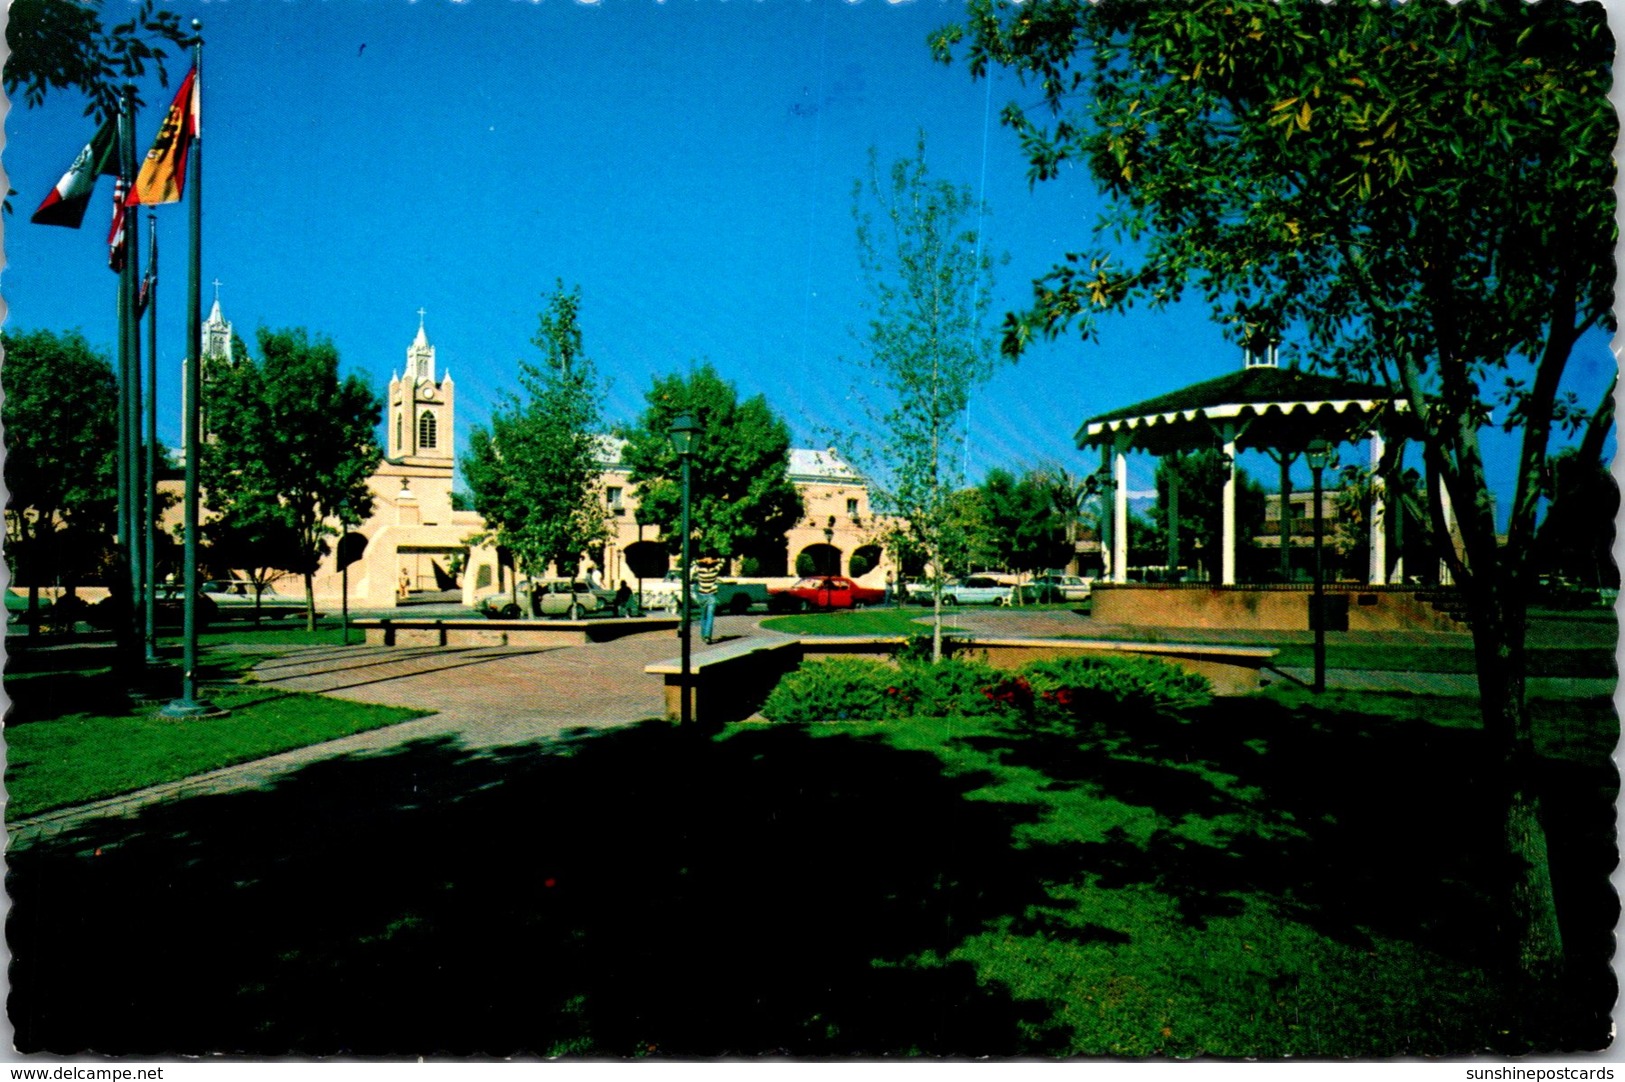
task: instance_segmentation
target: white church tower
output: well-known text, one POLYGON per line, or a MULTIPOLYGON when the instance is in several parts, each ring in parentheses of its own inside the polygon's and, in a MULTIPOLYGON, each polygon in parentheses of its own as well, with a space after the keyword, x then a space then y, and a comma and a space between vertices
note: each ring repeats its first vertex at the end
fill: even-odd
POLYGON ((449 373, 437 380, 435 372, 435 347, 429 343, 423 323, 424 310, 419 309, 420 325, 415 339, 408 348, 405 372, 390 381, 387 458, 409 464, 452 467, 455 463, 453 428, 455 388, 449 373))
MULTIPOLYGON (((230 366, 236 363, 233 344, 233 325, 223 317, 218 294, 220 282, 216 279, 214 301, 209 315, 201 325, 201 382, 206 387, 212 380, 213 371, 221 365, 230 366)), ((190 449, 187 443, 188 427, 186 423, 188 412, 187 390, 190 384, 186 370, 190 363, 188 356, 182 359, 182 401, 180 430, 182 437, 181 462, 185 462, 190 449)), ((210 429, 206 410, 200 417, 200 431, 203 439, 207 440, 210 429)), ((204 399, 209 399, 206 389, 204 399)))

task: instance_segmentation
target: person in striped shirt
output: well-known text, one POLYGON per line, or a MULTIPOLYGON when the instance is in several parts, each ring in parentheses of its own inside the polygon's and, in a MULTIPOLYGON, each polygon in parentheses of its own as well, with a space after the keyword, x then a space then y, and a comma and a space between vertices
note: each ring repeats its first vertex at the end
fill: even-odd
POLYGON ((718 597, 718 584, 721 572, 721 560, 709 553, 696 561, 694 572, 694 582, 696 597, 699 607, 701 638, 708 644, 712 642, 715 616, 718 597))

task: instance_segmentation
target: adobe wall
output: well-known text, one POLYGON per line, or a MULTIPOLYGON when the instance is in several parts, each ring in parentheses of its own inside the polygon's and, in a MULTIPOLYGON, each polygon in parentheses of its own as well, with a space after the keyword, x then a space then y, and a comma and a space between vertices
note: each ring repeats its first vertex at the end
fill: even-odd
MULTIPOLYGON (((1277 590, 1241 586, 1201 588, 1146 585, 1097 585, 1092 594, 1092 618, 1100 623, 1135 626, 1218 629, 1308 631, 1311 590, 1277 590)), ((1338 594, 1348 597, 1348 631, 1464 631, 1467 627, 1410 591, 1375 590, 1354 586, 1328 585, 1327 596, 1338 594)))

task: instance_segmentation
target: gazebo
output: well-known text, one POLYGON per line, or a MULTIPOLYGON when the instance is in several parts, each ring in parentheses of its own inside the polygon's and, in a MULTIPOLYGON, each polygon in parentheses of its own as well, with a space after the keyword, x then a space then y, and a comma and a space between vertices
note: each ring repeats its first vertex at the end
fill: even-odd
MULTIPOLYGON (((1290 464, 1317 438, 1335 445, 1367 441, 1373 482, 1369 513, 1369 588, 1403 582, 1403 565, 1389 556, 1384 471, 1412 431, 1406 402, 1383 387, 1279 366, 1277 346, 1261 343, 1244 348, 1242 370, 1087 419, 1075 435, 1079 450, 1100 449, 1101 475, 1111 507, 1102 544, 1106 583, 1117 587, 1129 584, 1127 455, 1137 451, 1160 456, 1210 448, 1220 448, 1227 463, 1221 497, 1221 549, 1218 588, 1268 590, 1262 585, 1243 587, 1237 580, 1237 454, 1244 450, 1263 450, 1275 457, 1281 468, 1283 521, 1287 511, 1290 464)), ((1237 613, 1258 611, 1257 599, 1226 606, 1237 613)))

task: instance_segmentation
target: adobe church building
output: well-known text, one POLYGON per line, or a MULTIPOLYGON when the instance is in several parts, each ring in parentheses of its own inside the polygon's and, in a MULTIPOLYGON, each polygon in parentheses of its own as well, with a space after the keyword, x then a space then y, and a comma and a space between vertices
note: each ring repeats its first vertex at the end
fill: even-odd
MULTIPOLYGON (((484 528, 484 518, 475 512, 452 510, 452 495, 457 457, 455 418, 456 388, 449 372, 437 372, 435 346, 428 340, 421 309, 418 333, 407 348, 405 370, 391 375, 386 403, 384 460, 367 484, 375 500, 369 518, 351 531, 365 545, 348 568, 348 598, 352 608, 389 610, 426 593, 460 592, 463 605, 472 606, 478 597, 511 588, 513 569, 500 566, 496 548, 470 543, 484 528)), ((761 569, 766 577, 794 575, 798 556, 824 574, 850 574, 857 554, 865 583, 878 586, 888 568, 876 539, 879 534, 863 481, 834 451, 791 450, 788 474, 803 498, 803 518, 787 534, 786 567, 761 569)), ((659 576, 672 564, 665 553, 661 526, 637 524, 637 493, 620 458, 621 441, 604 438, 598 487, 612 532, 601 551, 590 554, 598 575, 607 584, 659 576)), ((205 380, 211 363, 231 363, 232 325, 223 318, 217 298, 203 329, 205 380)), ((324 608, 338 605, 345 589, 336 540, 313 579, 314 596, 324 608)), ((296 592, 291 578, 279 584, 284 593, 296 592)), ((178 500, 168 516, 179 520, 178 500)))
MULTIPOLYGON (((456 460, 455 431, 455 384, 449 372, 436 376, 436 349, 428 340, 420 309, 420 324, 414 341, 407 347, 405 371, 391 375, 386 402, 386 437, 383 462, 367 483, 374 499, 371 516, 351 532, 365 539, 365 548, 348 569, 350 604, 367 608, 391 608, 416 593, 451 590, 458 585, 458 573, 471 561, 469 540, 484 529, 484 519, 474 512, 453 510, 451 497, 456 460)), ((330 604, 341 596, 344 586, 335 544, 313 580, 314 595, 330 604)), ((468 575, 461 584, 465 604, 472 604, 475 593, 495 589, 495 581, 480 586, 468 575)), ((484 562, 495 565, 495 551, 474 550, 487 553, 484 562)))

